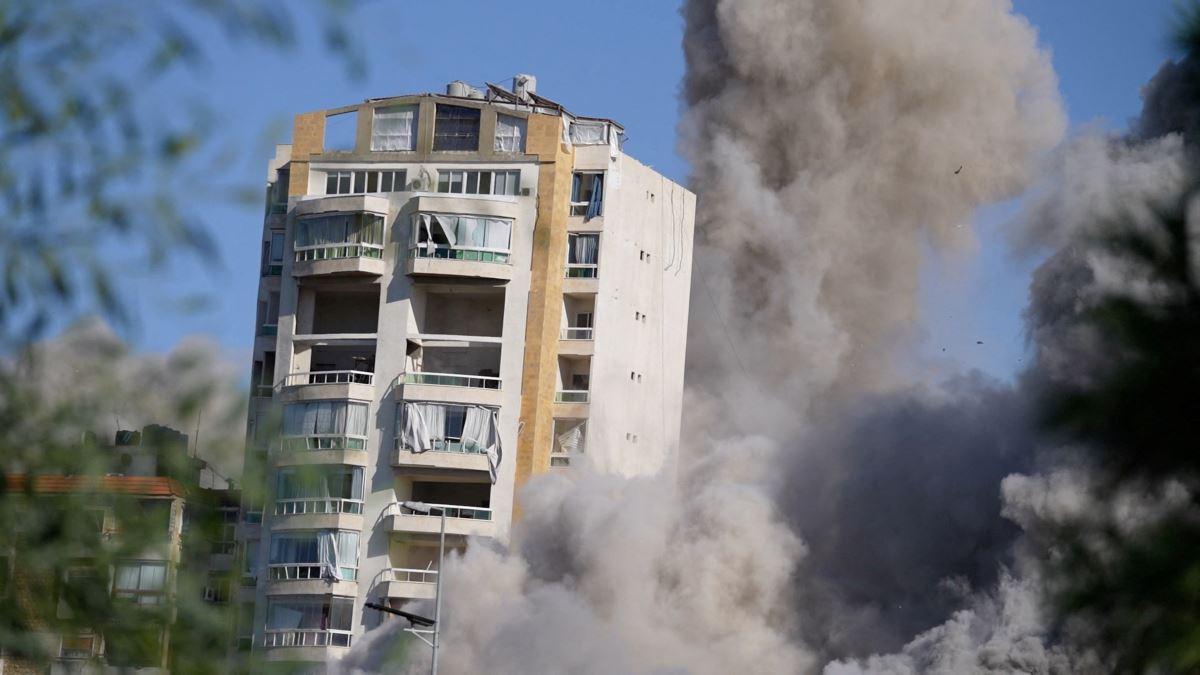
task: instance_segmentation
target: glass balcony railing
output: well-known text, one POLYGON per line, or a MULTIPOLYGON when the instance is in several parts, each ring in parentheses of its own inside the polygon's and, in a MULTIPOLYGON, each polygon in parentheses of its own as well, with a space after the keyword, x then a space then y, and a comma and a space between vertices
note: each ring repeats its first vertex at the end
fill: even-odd
POLYGON ((366 437, 341 434, 314 434, 303 436, 286 436, 282 438, 282 450, 287 451, 334 450, 365 450, 366 437))
POLYGON ((500 377, 425 372, 401 373, 399 380, 403 384, 450 386, 490 389, 501 389, 501 381, 500 377))
POLYGON ((434 248, 430 248, 424 245, 413 245, 408 252, 411 258, 420 258, 456 260, 472 262, 482 262, 506 264, 510 263, 510 252, 479 248, 461 247, 449 247, 441 246, 434 248))
POLYGON ((589 400, 589 391, 585 390, 560 390, 555 393, 555 403, 587 403, 589 400))
POLYGON ((564 340, 593 340, 593 328, 589 327, 569 327, 562 329, 560 338, 564 340))
MULTIPOLYGON (((486 448, 473 441, 469 440, 465 442, 459 438, 448 438, 431 439, 432 446, 427 452, 481 455, 486 454, 486 448)), ((403 445, 403 439, 398 436, 395 440, 395 448, 398 450, 412 450, 403 445)))
POLYGON ((284 387, 325 384, 357 384, 372 385, 374 373, 365 371, 351 370, 332 370, 330 371, 319 371, 292 373, 286 376, 283 383, 284 387))
POLYGON ((300 247, 295 248, 295 262, 304 262, 356 258, 382 259, 383 245, 367 244, 352 244, 340 243, 338 244, 300 247))

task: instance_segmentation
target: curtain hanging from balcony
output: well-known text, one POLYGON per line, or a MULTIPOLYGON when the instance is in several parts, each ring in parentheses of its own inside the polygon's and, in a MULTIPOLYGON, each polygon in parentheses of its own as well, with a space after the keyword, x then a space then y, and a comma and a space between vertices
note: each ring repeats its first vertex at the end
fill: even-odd
POLYGON ((592 174, 591 187, 591 192, 589 202, 584 220, 587 221, 602 214, 603 186, 603 173, 592 174))
POLYGON ((569 252, 570 256, 568 260, 570 264, 597 264, 598 242, 598 237, 595 235, 572 235, 570 238, 570 247, 569 252))
POLYGON ((477 406, 467 406, 462 438, 464 446, 476 451, 481 450, 487 455, 489 462, 489 472, 493 485, 496 481, 498 465, 501 459, 501 448, 498 430, 498 415, 496 410, 477 406))
POLYGON ((561 451, 572 454, 578 454, 583 440, 583 424, 581 423, 558 435, 556 439, 559 447, 561 451))

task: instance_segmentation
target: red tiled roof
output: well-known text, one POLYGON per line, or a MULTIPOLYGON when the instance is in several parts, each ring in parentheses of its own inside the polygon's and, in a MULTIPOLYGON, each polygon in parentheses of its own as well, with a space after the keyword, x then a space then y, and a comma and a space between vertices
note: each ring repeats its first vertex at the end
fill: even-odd
MULTIPOLYGON (((33 478, 33 491, 37 493, 58 494, 72 492, 111 492, 156 497, 185 496, 184 487, 172 478, 152 476, 107 476, 101 477, 83 476, 40 475, 33 478)), ((21 474, 9 474, 5 476, 7 491, 22 491, 26 489, 28 476, 21 474)))

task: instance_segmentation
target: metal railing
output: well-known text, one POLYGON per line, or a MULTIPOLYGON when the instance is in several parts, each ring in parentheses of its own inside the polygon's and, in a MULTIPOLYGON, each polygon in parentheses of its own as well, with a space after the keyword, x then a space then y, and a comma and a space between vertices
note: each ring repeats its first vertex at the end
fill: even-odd
POLYGON ((282 438, 281 446, 284 451, 329 450, 364 450, 367 437, 341 434, 313 434, 311 435, 286 437, 282 438))
POLYGON ((322 499, 290 498, 276 500, 275 515, 336 514, 340 513, 353 514, 363 514, 363 500, 334 498, 322 499))
POLYGON ((566 265, 565 278, 598 278, 598 264, 589 264, 569 263, 566 265))
MULTIPOLYGON (((448 437, 446 438, 432 440, 432 447, 427 452, 445 453, 466 454, 486 454, 486 448, 482 447, 473 441, 464 444, 461 438, 448 437)), ((412 449, 403 445, 403 440, 400 436, 395 439, 395 449, 400 450, 412 451, 412 449)))
MULTIPOLYGON (((328 566, 320 563, 287 563, 283 564, 268 564, 269 580, 274 581, 284 581, 317 580, 325 578, 328 566)), ((356 579, 356 568, 341 566, 338 569, 343 581, 352 581, 356 579)))
POLYGON ((560 337, 564 340, 593 340, 593 327, 569 327, 562 329, 560 337))
POLYGON ((264 634, 263 643, 264 647, 347 647, 351 646, 352 632, 326 629, 300 629, 272 630, 268 629, 264 634))
POLYGON ((413 373, 402 373, 399 377, 399 382, 403 384, 414 384, 464 387, 490 389, 501 389, 501 378, 491 376, 420 372, 413 373))
POLYGON ((555 403, 588 403, 589 399, 589 391, 585 390, 560 390, 555 393, 555 403))
POLYGON ((438 570, 407 568, 384 568, 379 574, 379 582, 386 582, 417 583, 435 584, 437 580, 438 570))
POLYGON ((392 502, 384 515, 415 516, 426 516, 439 518, 444 508, 447 519, 478 520, 492 521, 492 509, 488 508, 429 503, 425 504, 433 509, 429 514, 414 512, 407 508, 400 502, 392 502))
POLYGON ((511 256, 510 252, 497 250, 471 247, 460 247, 438 246, 431 249, 427 246, 422 244, 410 245, 409 256, 413 258, 425 258, 508 264, 511 256))
POLYGON ((373 381, 373 372, 350 370, 330 370, 328 371, 316 371, 292 373, 285 376, 282 387, 322 384, 345 384, 349 383, 371 385, 373 381))
POLYGON ((303 262, 355 258, 361 258, 382 259, 384 246, 375 244, 357 244, 339 243, 335 244, 295 247, 295 262, 303 262))

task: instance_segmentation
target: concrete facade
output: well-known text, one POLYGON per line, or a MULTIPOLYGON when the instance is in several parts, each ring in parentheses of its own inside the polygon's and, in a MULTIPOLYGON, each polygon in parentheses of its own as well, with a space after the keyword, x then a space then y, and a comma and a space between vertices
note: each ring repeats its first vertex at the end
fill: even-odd
POLYGON ((296 116, 293 145, 280 147, 268 166, 268 197, 254 359, 255 397, 250 407, 247 478, 267 485, 260 526, 244 528, 241 644, 271 661, 314 661, 337 656, 381 619, 364 602, 402 603, 432 597, 439 519, 403 508, 404 500, 446 505, 448 546, 465 547, 473 536, 507 540, 524 482, 551 469, 573 471, 585 464, 627 475, 661 470, 678 452, 695 196, 620 151, 623 129, 609 120, 579 117, 537 94, 517 95, 493 85, 486 94, 400 96, 296 116), (361 469, 361 492, 284 498, 278 492, 297 471, 317 472, 322 491, 332 484, 323 475, 356 475, 361 469), (335 564, 287 544, 282 535, 351 542, 357 532, 357 555, 338 551, 335 564), (401 439, 403 408, 420 421, 421 410, 435 410, 427 428, 432 449, 409 447, 418 431, 401 439), (384 236, 329 234, 328 222, 360 223, 382 216, 384 236), (495 435, 471 437, 462 414, 482 422, 491 413, 495 435), (301 605, 326 613, 319 629, 306 624, 301 605), (331 149, 331 135, 339 126, 349 131, 344 149, 331 149), (597 179, 605 184, 590 200, 577 201, 597 179), (482 450, 499 439, 499 463, 482 450), (349 620, 339 608, 354 602, 349 620))

